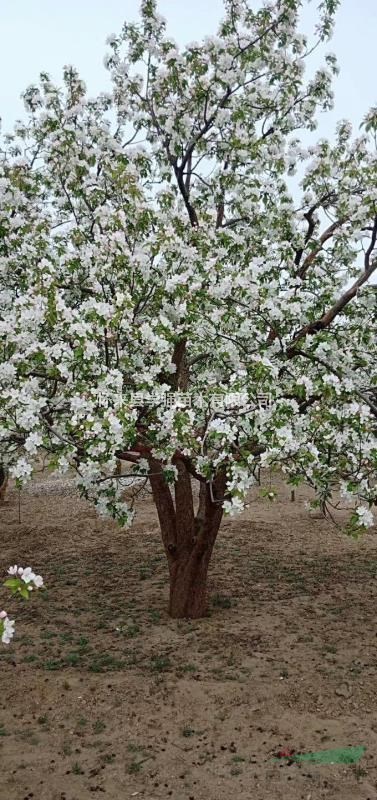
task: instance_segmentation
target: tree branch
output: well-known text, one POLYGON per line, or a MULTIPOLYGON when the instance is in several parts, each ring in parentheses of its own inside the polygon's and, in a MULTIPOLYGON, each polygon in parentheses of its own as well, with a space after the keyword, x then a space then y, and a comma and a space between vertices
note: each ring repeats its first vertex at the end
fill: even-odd
POLYGON ((172 363, 176 366, 176 371, 174 384, 176 389, 183 391, 187 391, 188 381, 187 359, 186 352, 187 341, 185 338, 178 341, 175 345, 172 359, 172 363))
MULTIPOLYGON (((290 359, 296 356, 300 356, 305 358, 312 362, 322 366, 329 372, 335 375, 339 380, 343 380, 343 375, 342 370, 336 368, 329 364, 320 357, 297 348, 293 348, 289 355, 290 359)), ((368 405, 371 410, 373 415, 377 417, 377 406, 368 396, 368 395, 354 387, 353 386, 353 391, 364 403, 368 405)))
POLYGON ((303 327, 294 337, 288 349, 294 348, 298 341, 307 336, 328 328, 333 321, 343 310, 348 304, 357 294, 359 289, 371 276, 377 268, 377 260, 371 263, 353 284, 321 318, 303 327))
MULTIPOLYGON (((303 278, 320 251, 323 249, 323 245, 332 237, 336 230, 342 226, 347 221, 347 217, 344 217, 329 226, 320 237, 318 246, 313 249, 306 257, 297 273, 298 277, 303 278)), ((314 230, 315 224, 313 220, 309 217, 309 213, 308 211, 309 226, 305 242, 307 244, 314 230)), ((300 262, 304 247, 302 250, 297 252, 295 262, 297 266, 300 262), (301 252, 298 263, 296 259, 301 252)))
POLYGON ((177 548, 176 516, 172 497, 170 489, 164 478, 161 462, 151 456, 148 459, 150 470, 149 480, 151 484, 152 492, 158 515, 163 542, 169 565, 170 565, 177 548))

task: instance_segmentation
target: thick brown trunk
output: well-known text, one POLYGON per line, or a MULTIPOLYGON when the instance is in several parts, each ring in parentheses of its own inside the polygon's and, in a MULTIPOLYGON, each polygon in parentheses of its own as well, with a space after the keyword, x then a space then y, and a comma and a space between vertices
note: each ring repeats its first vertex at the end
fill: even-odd
POLYGON ((169 613, 171 617, 193 619, 205 616, 207 609, 207 577, 212 547, 208 547, 204 553, 199 553, 195 547, 190 554, 185 553, 172 564, 170 571, 170 584, 169 613))
POLYGON ((170 586, 169 613, 174 618, 188 618, 193 619, 205 616, 207 609, 207 577, 210 560, 223 514, 222 503, 225 486, 225 475, 220 475, 213 482, 212 488, 208 483, 200 483, 199 506, 195 517, 193 510, 193 502, 190 476, 182 464, 177 464, 179 476, 175 489, 177 538, 177 550, 170 562, 170 586))
POLYGON ((0 505, 5 504, 6 500, 5 501, 6 492, 8 481, 8 474, 7 470, 3 464, 0 464, 0 505))
POLYGON ((149 457, 150 481, 159 519, 163 542, 169 565, 170 587, 169 614, 175 618, 199 618, 206 614, 207 601, 206 594, 208 567, 223 513, 222 506, 226 481, 225 472, 220 473, 213 479, 212 484, 202 482, 200 487, 199 506, 197 514, 195 515, 191 480, 191 476, 182 458, 174 459, 178 474, 174 487, 175 503, 169 487, 164 480, 162 466, 159 460, 149 457))

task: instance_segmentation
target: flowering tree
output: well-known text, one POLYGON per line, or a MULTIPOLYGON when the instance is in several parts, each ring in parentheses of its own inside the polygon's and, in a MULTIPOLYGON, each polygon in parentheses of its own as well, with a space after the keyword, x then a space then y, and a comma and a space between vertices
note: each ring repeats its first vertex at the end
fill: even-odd
POLYGON ((370 110, 356 139, 348 122, 339 123, 334 140, 303 146, 299 131, 315 131, 317 112, 332 107, 331 77, 337 71, 334 55, 325 56, 325 66, 306 80, 304 67, 314 45, 330 37, 337 0, 322 0, 313 42, 299 32, 300 0, 272 0, 253 12, 247 0, 224 0, 225 10, 217 35, 180 50, 167 34, 154 0, 142 0, 140 24, 125 24, 121 35, 110 37, 106 65, 112 75, 112 93, 91 99, 73 67, 64 70, 64 90, 55 87, 46 74, 23 95, 29 118, 5 138, 0 169, 0 343, 0 429, 1 457, 18 483, 31 476, 36 455, 43 450, 57 469, 75 468, 83 493, 124 526, 132 522, 132 504, 125 502, 116 460, 128 462, 132 473, 150 480, 170 572, 170 614, 197 618, 205 612, 206 574, 223 513, 239 512, 261 466, 279 466, 293 485, 305 480, 315 488, 322 510, 330 512, 340 494, 350 507, 350 531, 372 524, 371 506, 376 499, 376 294, 369 280, 376 268, 377 208, 376 169, 377 109, 370 110))

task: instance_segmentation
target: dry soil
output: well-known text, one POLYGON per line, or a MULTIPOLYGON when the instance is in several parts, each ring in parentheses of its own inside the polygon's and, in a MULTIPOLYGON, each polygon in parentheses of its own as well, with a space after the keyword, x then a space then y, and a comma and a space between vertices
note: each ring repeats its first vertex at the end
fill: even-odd
POLYGON ((0 799, 10 800, 87 800, 97 795, 105 800, 167 800, 375 800, 377 796, 377 622, 376 618, 377 530, 368 532, 359 543, 349 539, 323 520, 311 517, 304 503, 308 494, 300 489, 291 503, 289 490, 280 484, 276 503, 254 498, 243 517, 224 521, 215 551, 210 578, 210 615, 202 621, 172 621, 166 614, 167 572, 153 505, 147 496, 140 500, 137 521, 130 532, 98 518, 94 509, 75 495, 69 481, 54 482, 43 477, 20 497, 12 490, 7 505, 0 509, 1 555, 4 571, 10 563, 29 564, 44 576, 48 589, 26 605, 2 594, 2 603, 17 619, 17 634, 9 646, 0 645, 0 799), (357 765, 298 765, 272 759, 281 747, 307 752, 363 744, 367 753, 357 765))

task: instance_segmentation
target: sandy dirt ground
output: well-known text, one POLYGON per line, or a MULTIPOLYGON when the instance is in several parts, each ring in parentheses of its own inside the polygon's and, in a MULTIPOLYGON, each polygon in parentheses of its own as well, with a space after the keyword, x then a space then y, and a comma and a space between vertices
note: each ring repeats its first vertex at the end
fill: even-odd
POLYGON ((369 531, 359 543, 347 538, 325 521, 311 517, 305 506, 305 490, 297 490, 295 503, 282 485, 275 504, 259 498, 240 518, 224 521, 210 572, 211 612, 203 621, 171 621, 167 615, 167 569, 159 537, 154 508, 149 498, 141 499, 137 521, 130 532, 97 518, 95 510, 72 493, 68 482, 53 483, 43 477, 22 495, 19 510, 17 492, 10 492, 8 505, 0 509, 1 552, 4 571, 10 563, 29 564, 44 576, 48 589, 27 605, 2 595, 2 604, 17 617, 17 634, 10 646, 0 646, 0 800, 87 800, 95 796, 110 800, 167 800, 375 800, 377 796, 377 530, 369 531), (367 751, 357 765, 321 765, 274 762, 273 753, 286 747, 305 752, 362 744, 367 751))

